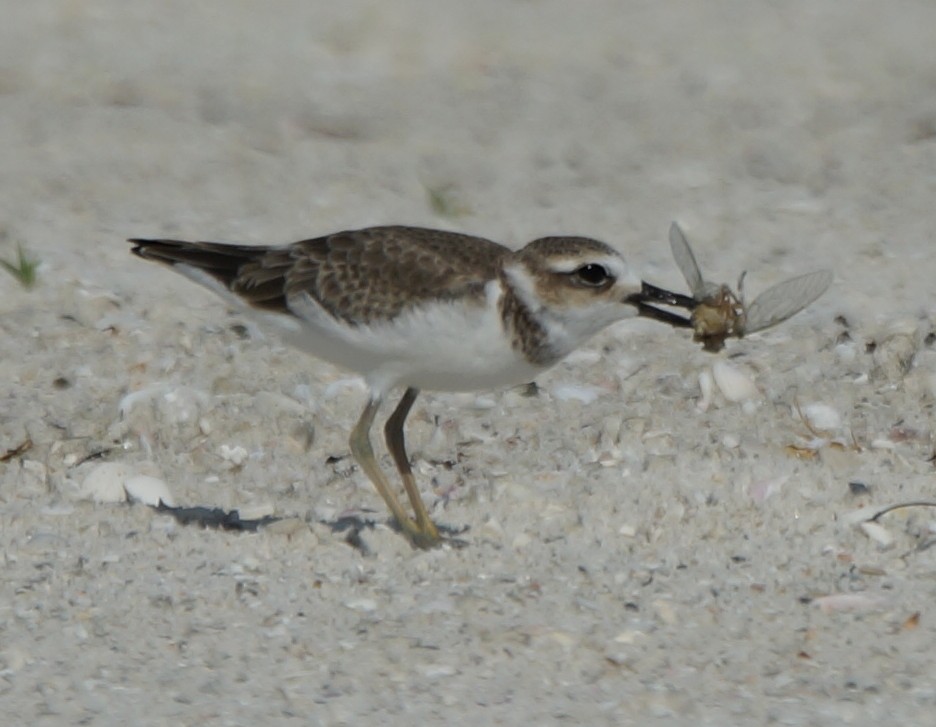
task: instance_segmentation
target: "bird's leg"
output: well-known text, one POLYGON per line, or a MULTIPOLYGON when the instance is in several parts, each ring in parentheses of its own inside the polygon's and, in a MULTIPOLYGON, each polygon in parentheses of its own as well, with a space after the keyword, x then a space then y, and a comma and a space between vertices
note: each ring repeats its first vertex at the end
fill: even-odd
POLYGON ((370 430, 382 400, 377 394, 371 396, 350 436, 350 448, 353 456, 370 479, 388 507, 404 534, 417 546, 426 547, 422 543, 426 536, 425 530, 418 525, 404 510, 386 477, 380 469, 374 454, 370 438, 370 430))
POLYGON ((405 448, 404 423, 419 393, 418 389, 410 387, 406 389, 399 403, 385 424, 385 436, 388 449, 402 478, 404 487, 412 505, 415 516, 415 524, 419 532, 419 539, 414 538, 414 543, 420 547, 430 547, 439 543, 441 539, 437 527, 431 520, 418 490, 405 448))

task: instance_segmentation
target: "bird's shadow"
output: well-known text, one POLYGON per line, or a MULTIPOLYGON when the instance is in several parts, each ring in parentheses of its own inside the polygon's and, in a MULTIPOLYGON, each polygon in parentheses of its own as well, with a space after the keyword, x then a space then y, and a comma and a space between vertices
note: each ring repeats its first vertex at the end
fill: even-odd
MULTIPOLYGON (((221 508, 200 506, 187 507, 167 505, 160 500, 158 504, 150 507, 157 512, 171 516, 182 525, 194 525, 206 528, 237 532, 257 532, 260 528, 285 519, 277 516, 266 516, 259 518, 242 518, 238 510, 225 510, 221 508)), ((362 536, 362 532, 376 528, 379 522, 372 518, 367 518, 357 514, 339 516, 332 520, 319 520, 336 535, 344 534, 344 541, 353 548, 365 555, 371 555, 372 551, 362 536)), ((467 547, 468 542, 456 537, 468 531, 468 526, 457 527, 442 525, 437 525, 438 529, 443 536, 442 544, 457 548, 467 547)), ((396 532, 402 534, 402 530, 394 520, 385 523, 396 532)))
POLYGON ((167 505, 160 500, 158 504, 150 507, 157 512, 171 516, 182 525, 198 525, 202 527, 229 531, 250 532, 255 532, 261 527, 278 521, 284 518, 273 516, 265 516, 261 518, 241 518, 238 509, 227 511, 220 508, 214 508, 201 506, 187 507, 167 505))

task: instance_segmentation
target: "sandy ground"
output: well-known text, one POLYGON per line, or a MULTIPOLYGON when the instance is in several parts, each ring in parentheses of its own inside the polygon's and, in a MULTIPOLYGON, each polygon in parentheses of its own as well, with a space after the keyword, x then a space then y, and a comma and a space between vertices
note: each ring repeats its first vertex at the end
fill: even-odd
POLYGON ((0 710, 5 724, 706 724, 926 724, 936 712, 936 510, 920 507, 884 514, 873 527, 861 521, 892 503, 934 499, 932 412, 936 383, 933 204, 936 190, 936 8, 930 0, 898 2, 479 2, 23 2, 3 0, 0 34, 0 257, 13 258, 18 242, 41 261, 38 286, 28 291, 0 272, 0 455, 30 438, 33 448, 0 464, 0 710), (164 235, 272 244, 380 222, 418 224, 473 232, 516 246, 542 234, 583 233, 615 244, 647 280, 684 290, 664 240, 671 219, 682 222, 710 278, 732 281, 745 269, 752 294, 799 271, 831 266, 836 284, 817 305, 781 327, 707 355, 684 334, 650 322, 621 323, 536 382, 539 390, 424 396, 408 429, 417 473, 438 521, 467 528, 464 548, 416 552, 387 527, 382 502, 348 457, 346 437, 364 399, 354 378, 260 336, 209 292, 128 254, 124 237, 164 235), (143 505, 93 503, 81 488, 107 462, 164 480, 177 502, 290 518, 253 535, 183 526, 143 505), (758 396, 738 404, 699 387, 717 361, 756 382, 758 396), (326 524, 349 512, 378 520, 356 549, 326 524), (812 433, 795 412, 797 404, 814 418, 812 433))

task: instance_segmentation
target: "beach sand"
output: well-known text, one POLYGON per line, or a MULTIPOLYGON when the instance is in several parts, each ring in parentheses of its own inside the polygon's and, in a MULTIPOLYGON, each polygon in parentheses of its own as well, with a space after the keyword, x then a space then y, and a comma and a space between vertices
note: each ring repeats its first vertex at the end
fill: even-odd
POLYGON ((935 500, 933 405, 935 395, 936 5, 926 0, 886 4, 867 2, 456 2, 5 2, 0 37, 0 258, 14 259, 18 244, 40 264, 32 290, 0 270, 0 454, 27 445, 0 464, 0 712, 6 725, 504 724, 739 725, 926 724, 936 710, 936 508, 916 506, 870 517, 897 503, 935 500), (687 334, 647 320, 618 323, 524 390, 421 396, 407 428, 414 469, 436 520, 464 530, 467 547, 416 551, 388 527, 384 504, 349 457, 347 437, 365 398, 357 378, 280 345, 211 293, 130 254, 125 237, 163 236, 272 245, 373 224, 411 224, 469 232, 515 246, 548 234, 592 235, 618 248, 644 280, 685 291, 665 238, 672 220, 682 224, 708 278, 733 284, 743 270, 750 296, 800 272, 831 267, 835 284, 819 302, 783 325, 708 354, 687 334), (254 533, 197 528, 124 499, 123 482, 164 483, 176 503, 284 518, 254 533), (352 536, 329 525, 350 515, 375 523, 352 536))

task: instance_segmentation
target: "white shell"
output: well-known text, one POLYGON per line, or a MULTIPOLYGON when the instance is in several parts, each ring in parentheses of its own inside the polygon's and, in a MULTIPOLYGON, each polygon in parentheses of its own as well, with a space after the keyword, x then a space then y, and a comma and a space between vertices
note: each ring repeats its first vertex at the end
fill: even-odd
POLYGON ((705 370, 700 373, 698 378, 701 396, 696 406, 699 411, 704 412, 708 409, 712 402, 714 391, 714 380, 712 374, 709 370, 705 370))
POLYGON ((894 537, 886 528, 875 522, 866 521, 859 524, 859 526, 866 536, 878 543, 883 548, 890 547, 894 541, 894 537))
POLYGON ((837 612, 865 612, 883 609, 887 605, 882 597, 875 595, 858 592, 856 593, 840 593, 823 596, 813 599, 813 604, 819 608, 823 613, 829 614, 837 612))
POLYGON ((790 479, 790 475, 782 475, 762 480, 752 483, 748 488, 748 494, 755 503, 761 504, 774 495, 779 493, 786 482, 790 479))
POLYGON ((711 367, 715 383, 724 396, 729 402, 738 403, 758 398, 760 394, 753 380, 739 368, 725 361, 718 361, 711 367))
POLYGON ((219 454, 222 459, 236 467, 242 466, 246 461, 248 457, 248 453, 246 449, 239 445, 231 446, 223 443, 219 448, 219 454))
POLYGON ((117 503, 126 501, 125 483, 133 474, 131 468, 124 464, 115 462, 105 462, 100 464, 88 473, 79 489, 79 497, 98 503, 117 503))
POLYGON ((152 506, 158 506, 161 501, 165 506, 175 507, 175 501, 166 483, 158 478, 146 475, 136 475, 127 479, 124 484, 126 496, 131 502, 140 502, 152 506))
POLYGON ((363 597, 349 599, 344 603, 345 607, 355 611, 368 613, 376 611, 378 606, 376 601, 372 599, 363 597))
POLYGON ((551 393, 557 400, 564 401, 575 400, 587 405, 592 403, 607 392, 594 386, 566 383, 553 385, 551 393))
POLYGON ((815 429, 830 432, 838 430, 842 424, 842 418, 838 411, 826 404, 820 403, 812 403, 801 406, 800 410, 810 425, 815 429))
POLYGON ((238 507, 238 514, 242 520, 259 520, 266 517, 272 517, 275 513, 275 508, 273 503, 268 502, 238 507))

